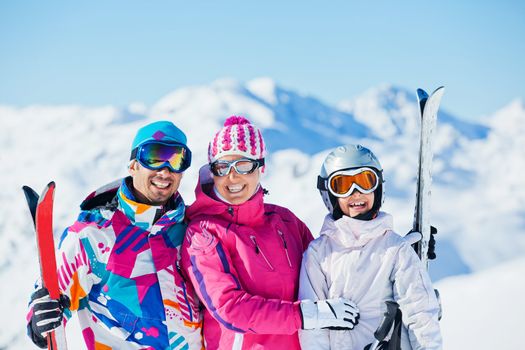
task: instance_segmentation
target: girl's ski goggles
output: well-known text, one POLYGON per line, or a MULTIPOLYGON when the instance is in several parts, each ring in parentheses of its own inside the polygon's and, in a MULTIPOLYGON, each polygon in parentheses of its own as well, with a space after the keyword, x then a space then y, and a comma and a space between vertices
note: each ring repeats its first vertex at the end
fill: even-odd
POLYGON ((379 177, 373 169, 364 167, 366 168, 350 169, 338 171, 329 176, 328 179, 321 178, 319 179, 318 188, 327 190, 336 197, 343 198, 351 195, 355 189, 364 194, 368 194, 373 192, 379 186, 379 177))
POLYGON ((232 168, 239 174, 244 175, 253 173, 257 169, 265 165, 264 158, 256 160, 249 159, 245 158, 242 158, 237 160, 231 161, 222 160, 218 160, 210 164, 210 169, 212 173, 216 176, 225 176, 229 174, 232 168))
POLYGON ((144 167, 151 170, 158 170, 167 167, 170 171, 178 173, 184 172, 191 164, 191 152, 187 146, 177 143, 169 143, 154 141, 156 142, 149 142, 141 145, 132 151, 131 159, 135 159, 144 167))

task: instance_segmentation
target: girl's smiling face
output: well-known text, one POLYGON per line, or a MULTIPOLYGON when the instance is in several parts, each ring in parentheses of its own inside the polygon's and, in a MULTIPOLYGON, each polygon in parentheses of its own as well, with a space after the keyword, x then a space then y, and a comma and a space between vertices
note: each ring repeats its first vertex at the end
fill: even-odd
POLYGON ((338 198, 338 203, 344 215, 351 217, 354 217, 360 214, 364 214, 371 210, 373 206, 375 196, 373 192, 368 194, 364 194, 355 189, 351 195, 343 198, 338 198))

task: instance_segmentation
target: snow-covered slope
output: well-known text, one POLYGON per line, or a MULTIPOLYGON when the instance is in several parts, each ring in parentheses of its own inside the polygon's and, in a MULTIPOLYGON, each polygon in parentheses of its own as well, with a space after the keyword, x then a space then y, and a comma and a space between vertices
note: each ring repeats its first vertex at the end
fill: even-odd
POLYGON ((465 349, 488 350, 507 348, 512 349, 522 348, 523 340, 522 321, 525 308, 525 300, 522 295, 525 287, 525 258, 520 258, 472 275, 466 275, 448 278, 437 283, 436 286, 439 290, 442 297, 443 317, 440 323, 444 341, 444 349, 465 349))
MULTIPOLYGON (((326 211, 315 187, 317 174, 328 149, 344 142, 360 142, 374 150, 385 169, 387 198, 383 208, 394 214, 398 232, 407 232, 411 226, 414 197, 417 154, 417 108, 414 94, 403 89, 386 85, 371 89, 354 99, 333 107, 316 99, 276 85, 271 79, 263 78, 243 83, 226 79, 206 85, 181 88, 165 96, 150 108, 137 104, 124 108, 109 106, 90 108, 78 106, 29 106, 21 108, 0 105, 0 159, 2 166, 1 180, 4 185, 0 198, 0 283, 3 287, 0 313, 13 315, 0 329, 0 349, 23 339, 25 305, 37 272, 33 231, 20 187, 25 184, 40 190, 51 178, 57 182, 55 213, 56 235, 76 217, 79 202, 91 190, 126 174, 132 137, 140 126, 157 119, 170 119, 187 132, 194 155, 194 165, 186 172, 180 190, 188 203, 192 201, 198 166, 205 162, 208 140, 229 114, 246 115, 261 128, 271 151, 263 183, 270 191, 268 201, 287 206, 306 222, 316 235, 326 211)), ((525 168, 524 145, 525 108, 519 99, 488 118, 481 124, 466 122, 442 111, 437 132, 432 211, 432 223, 438 227, 438 260, 430 265, 435 280, 448 276, 476 272, 525 254, 524 216, 525 192, 520 171, 525 168)))

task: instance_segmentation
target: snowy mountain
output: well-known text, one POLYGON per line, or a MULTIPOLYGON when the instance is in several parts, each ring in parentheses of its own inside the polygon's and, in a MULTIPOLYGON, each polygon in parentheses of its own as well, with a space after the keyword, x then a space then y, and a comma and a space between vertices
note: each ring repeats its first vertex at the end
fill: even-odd
MULTIPOLYGON (((244 84, 229 79, 219 80, 207 86, 192 87, 178 90, 162 98, 152 109, 152 115, 160 118, 181 117, 178 121, 183 130, 191 130, 198 124, 203 128, 202 133, 209 136, 221 126, 225 116, 235 113, 249 116, 255 124, 263 128, 266 142, 271 151, 294 148, 310 155, 352 140, 367 138, 373 138, 372 132, 363 124, 354 119, 353 115, 324 104, 315 98, 304 96, 277 86, 270 78, 259 78, 244 84)), ((207 147, 206 142, 201 142, 196 147, 207 147)), ((195 153, 201 153, 199 148, 195 153)))
MULTIPOLYGON (((363 123, 373 130, 374 134, 379 136, 383 139, 407 135, 415 135, 417 133, 418 125, 417 119, 413 118, 418 109, 416 95, 406 89, 386 84, 377 87, 371 88, 366 91, 358 97, 341 101, 338 105, 339 109, 354 115, 357 120, 363 123)), ((471 123, 460 119, 442 110, 439 115, 439 122, 442 127, 446 125, 452 127, 462 135, 471 139, 486 138, 489 128, 483 125, 471 123)))
MULTIPOLYGON (((195 157, 193 165, 184 176, 181 191, 187 203, 191 203, 199 166, 205 162, 208 141, 227 116, 234 114, 246 116, 261 128, 270 150, 267 173, 261 182, 270 192, 268 201, 287 206, 306 222, 316 235, 326 211, 315 187, 316 180, 322 161, 329 149, 343 143, 358 142, 370 147, 378 156, 385 170, 386 201, 383 209, 394 214, 397 232, 406 233, 412 225, 418 143, 417 128, 418 118, 415 94, 401 88, 385 85, 370 89, 354 99, 342 101, 338 106, 330 106, 315 98, 278 86, 271 79, 263 78, 243 83, 226 78, 206 85, 181 88, 163 97, 151 107, 135 104, 127 107, 31 106, 20 108, 0 105, 0 120, 2 124, 0 160, 3 165, 1 179, 5 186, 0 196, 0 283, 10 288, 2 288, 1 313, 15 315, 16 322, 6 321, 0 329, 0 349, 30 348, 24 337, 25 307, 37 270, 33 230, 20 188, 24 183, 39 190, 52 178, 57 184, 55 215, 56 235, 76 218, 79 202, 93 189, 125 175, 133 135, 140 126, 157 119, 171 119, 186 132, 195 157)), ((447 285, 448 278, 438 284, 446 286, 446 295, 453 295, 486 269, 522 256, 525 252, 525 192, 520 170, 525 169, 525 105, 517 100, 484 119, 483 124, 464 121, 442 110, 438 122, 432 206, 432 223, 439 228, 437 261, 431 263, 431 274, 436 281, 452 275, 473 274, 447 285)), ((524 272, 523 263, 512 267, 518 276, 524 272)))

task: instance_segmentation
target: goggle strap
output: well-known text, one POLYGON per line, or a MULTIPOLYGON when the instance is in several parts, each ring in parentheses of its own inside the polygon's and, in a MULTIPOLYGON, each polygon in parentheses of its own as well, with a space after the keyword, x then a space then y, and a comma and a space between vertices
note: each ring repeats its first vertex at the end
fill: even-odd
POLYGON ((138 148, 134 148, 136 149, 133 149, 131 153, 130 160, 132 160, 136 159, 138 151, 138 148))
POLYGON ((320 176, 318 176, 317 179, 317 189, 322 190, 327 190, 326 183, 326 179, 320 176))

